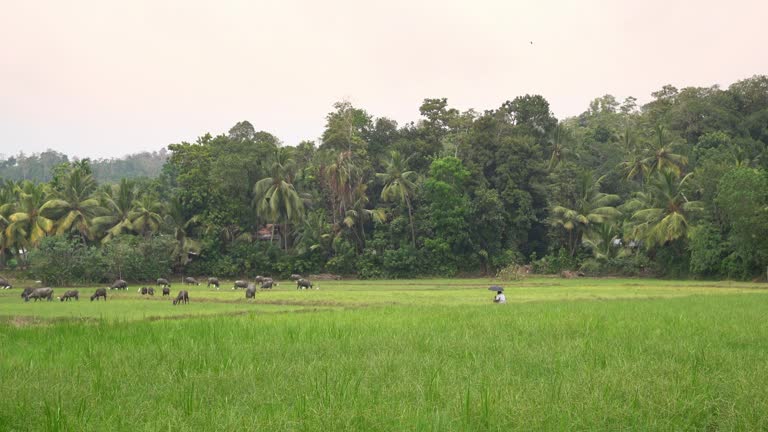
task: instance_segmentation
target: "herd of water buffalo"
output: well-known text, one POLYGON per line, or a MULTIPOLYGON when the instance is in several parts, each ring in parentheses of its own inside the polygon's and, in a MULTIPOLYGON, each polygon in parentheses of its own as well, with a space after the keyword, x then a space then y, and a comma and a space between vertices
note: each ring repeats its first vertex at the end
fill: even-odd
MULTIPOLYGON (((235 280, 232 289, 244 289, 246 298, 250 299, 256 296, 256 283, 259 283, 262 289, 271 289, 279 284, 271 278, 258 276, 252 282, 245 280, 235 280)), ((49 287, 42 288, 25 288, 20 296, 27 302, 31 300, 36 301, 45 299, 49 301, 53 300, 53 289, 49 287)), ((297 289, 310 289, 315 288, 312 282, 297 274, 292 274, 289 278, 297 283, 297 289)), ((63 296, 57 297, 60 301, 79 300, 79 290, 67 290, 63 296)), ((189 292, 181 289, 173 301, 173 305, 189 302, 189 292)), ((164 278, 158 278, 156 284, 162 287, 162 296, 170 296, 170 282, 164 278)), ((107 300, 107 288, 97 288, 90 297, 91 301, 102 299, 107 300)), ((128 290, 128 283, 124 280, 118 278, 108 289, 128 290)), ((143 286, 137 290, 142 295, 154 296, 154 287, 143 286)), ((186 277, 182 280, 184 285, 201 285, 194 277, 186 277)), ((207 287, 213 286, 218 290, 220 286, 218 278, 209 277, 207 287)), ((5 279, 0 276, 0 288, 9 290, 13 286, 5 279)))

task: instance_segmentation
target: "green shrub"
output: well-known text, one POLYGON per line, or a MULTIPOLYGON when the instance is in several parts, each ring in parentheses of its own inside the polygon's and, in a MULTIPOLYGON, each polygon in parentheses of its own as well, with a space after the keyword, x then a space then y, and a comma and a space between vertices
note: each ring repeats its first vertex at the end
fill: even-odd
POLYGON ((334 256, 328 260, 325 267, 329 272, 339 274, 350 274, 355 272, 356 254, 355 247, 348 241, 342 237, 336 237, 333 242, 334 256))
POLYGON ((419 274, 419 252, 411 246, 405 246, 400 248, 385 250, 383 258, 383 272, 385 277, 392 278, 403 278, 412 277, 419 274))
POLYGON ((518 264, 512 263, 503 268, 497 272, 496 277, 504 281, 516 281, 523 280, 526 276, 526 269, 522 266, 518 264))
POLYGON ((258 275, 278 275, 287 265, 281 264, 285 259, 285 253, 278 247, 270 242, 262 241, 253 242, 241 240, 224 245, 212 242, 204 244, 200 256, 187 265, 184 270, 185 274, 198 276, 205 275, 221 277, 248 278, 258 275))
POLYGON ((578 267, 579 261, 576 257, 570 256, 566 250, 561 248, 555 253, 546 255, 540 259, 532 262, 532 268, 534 273, 541 274, 557 274, 564 270, 571 270, 578 267))
POLYGON ((723 269, 721 265, 725 252, 725 242, 720 231, 714 225, 707 223, 703 223, 689 230, 689 237, 688 248, 690 252, 690 271, 694 274, 705 276, 715 276, 720 274, 723 269))
POLYGON ((47 237, 42 240, 38 248, 29 252, 30 273, 33 277, 42 281, 45 285, 56 286, 68 285, 77 281, 76 276, 79 272, 81 255, 83 247, 81 243, 68 239, 63 236, 56 236, 52 237, 47 237))
POLYGON ((358 257, 356 263, 356 267, 358 276, 363 279, 375 279, 384 277, 383 264, 383 257, 376 249, 370 248, 366 248, 363 253, 363 254, 358 257))
POLYGON ((733 252, 723 259, 720 266, 722 274, 729 279, 742 280, 749 279, 758 273, 751 262, 751 260, 744 259, 739 253, 733 252))
POLYGON ((584 261, 579 268, 583 272, 589 276, 650 276, 655 274, 659 271, 657 267, 645 254, 639 253, 629 255, 613 257, 602 260, 591 258, 584 261))

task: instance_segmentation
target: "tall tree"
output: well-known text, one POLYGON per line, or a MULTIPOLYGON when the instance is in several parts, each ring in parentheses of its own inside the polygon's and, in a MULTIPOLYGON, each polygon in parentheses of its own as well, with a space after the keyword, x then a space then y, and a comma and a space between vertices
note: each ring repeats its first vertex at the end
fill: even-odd
POLYGON ((293 172, 295 164, 288 148, 278 148, 267 163, 269 176, 258 181, 254 186, 254 195, 253 204, 258 215, 274 224, 282 224, 284 228, 282 234, 284 247, 288 248, 288 225, 298 222, 303 218, 304 206, 303 202, 292 183, 293 172))
POLYGON ((133 231, 145 237, 147 237, 159 232, 163 219, 162 213, 165 207, 160 200, 152 194, 147 193, 142 195, 138 199, 134 201, 132 209, 129 214, 130 226, 133 231))
POLYGON ((83 241, 93 239, 93 233, 91 227, 92 219, 100 213, 101 209, 99 201, 94 195, 97 185, 92 175, 80 166, 70 170, 61 181, 58 189, 52 193, 52 198, 39 210, 42 216, 55 220, 56 234, 62 234, 75 231, 83 241))
POLYGON ((322 149, 331 149, 337 151, 345 151, 354 152, 361 155, 367 154, 367 143, 364 138, 371 126, 371 118, 366 111, 356 108, 348 101, 334 103, 334 107, 335 111, 327 115, 327 119, 326 128, 322 136, 322 149))
POLYGON ((18 201, 13 211, 8 217, 8 222, 4 234, 6 243, 15 250, 20 250, 24 258, 29 248, 36 247, 44 237, 53 231, 54 222, 42 215, 42 208, 47 200, 47 194, 43 185, 34 183, 26 180, 18 189, 18 201))
POLYGON ((687 157, 674 152, 673 148, 674 142, 669 140, 667 130, 661 125, 657 125, 654 130, 654 137, 648 150, 649 154, 643 161, 652 171, 661 171, 659 172, 669 171, 678 176, 687 163, 687 157))
POLYGON ((591 231, 595 225, 603 224, 616 218, 622 214, 612 205, 620 200, 619 196, 600 192, 601 184, 605 177, 595 179, 592 172, 584 171, 578 175, 577 181, 576 196, 573 202, 568 205, 557 205, 552 208, 550 221, 552 225, 564 228, 568 235, 567 244, 570 255, 573 256, 581 243, 583 235, 591 231))
POLYGON ((398 151, 391 151, 389 159, 385 165, 385 173, 376 173, 376 177, 382 182, 384 186, 381 193, 381 199, 385 201, 399 201, 406 205, 410 222, 413 246, 416 246, 416 240, 413 216, 412 200, 416 189, 417 174, 413 171, 407 170, 408 159, 403 157, 398 151))
POLYGON ((549 144, 551 147, 551 154, 548 165, 548 169, 551 170, 555 169, 565 158, 573 154, 571 147, 573 139, 573 134, 569 128, 563 123, 559 123, 553 130, 549 139, 549 144))
POLYGON ((343 221, 344 225, 354 233, 356 243, 358 247, 358 252, 362 252, 365 247, 366 238, 365 231, 365 224, 371 221, 378 223, 383 223, 386 219, 386 214, 383 208, 372 209, 368 209, 369 198, 366 193, 367 189, 367 185, 360 183, 352 192, 353 199, 351 204, 345 214, 343 221))
POLYGON ((93 227, 95 232, 99 233, 103 233, 102 242, 104 243, 108 242, 117 236, 131 229, 130 213, 133 207, 139 191, 134 180, 122 179, 119 185, 108 185, 101 195, 101 206, 106 210, 107 214, 93 218, 93 227))
POLYGON ((172 252, 175 269, 179 269, 189 262, 189 252, 200 252, 200 243, 191 237, 191 230, 199 221, 198 215, 187 217, 184 212, 184 207, 181 201, 176 197, 170 201, 164 220, 166 226, 173 230, 173 235, 176 243, 172 252))
POLYGON ((699 201, 689 201, 684 192, 684 188, 691 174, 687 175, 681 179, 672 171, 658 171, 649 182, 646 191, 638 193, 627 205, 628 210, 634 210, 631 218, 635 225, 633 231, 633 237, 645 241, 648 248, 685 238, 690 225, 690 218, 693 213, 702 210, 704 204, 699 201))

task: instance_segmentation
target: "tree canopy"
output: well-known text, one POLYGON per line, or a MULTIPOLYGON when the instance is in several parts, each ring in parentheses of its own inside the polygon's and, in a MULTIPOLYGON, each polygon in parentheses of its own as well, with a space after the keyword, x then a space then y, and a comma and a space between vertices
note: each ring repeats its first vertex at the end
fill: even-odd
POLYGON ((419 120, 401 124, 344 101, 333 104, 320 139, 289 146, 249 121, 240 121, 223 135, 204 134, 193 142, 172 143, 162 152, 130 156, 119 160, 74 160, 53 151, 28 156, 23 154, 0 159, 0 266, 28 267, 36 252, 69 246, 106 252, 163 238, 171 268, 186 274, 241 276, 258 273, 281 275, 299 272, 353 273, 361 277, 398 277, 420 275, 492 274, 511 264, 531 263, 538 271, 585 268, 591 272, 749 278, 761 274, 768 259, 768 76, 753 76, 726 88, 662 86, 647 105, 638 106, 636 97, 619 100, 610 94, 595 98, 579 116, 557 120, 542 95, 520 95, 486 111, 458 110, 445 98, 425 98, 419 108, 419 120), (56 246, 46 244, 52 238, 67 239, 56 246))

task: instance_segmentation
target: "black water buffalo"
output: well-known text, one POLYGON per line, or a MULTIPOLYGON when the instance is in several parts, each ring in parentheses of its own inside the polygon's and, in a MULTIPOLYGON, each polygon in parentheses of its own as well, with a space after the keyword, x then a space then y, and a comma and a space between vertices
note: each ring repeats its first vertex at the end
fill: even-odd
POLYGON ((74 299, 79 301, 79 292, 76 290, 69 290, 65 292, 65 294, 61 297, 59 297, 60 301, 68 301, 74 298, 74 299))
POLYGON ((181 290, 173 301, 173 305, 183 303, 185 304, 189 302, 189 298, 188 293, 186 290, 181 290))
POLYGON ((299 281, 297 280, 302 279, 302 276, 298 274, 291 274, 290 276, 290 280, 295 281, 299 281))
POLYGON ((4 289, 8 289, 12 288, 12 285, 4 278, 0 277, 0 288, 4 289))
POLYGON ((153 287, 149 287, 148 290, 148 295, 153 296, 154 296, 154 289, 153 287))
POLYGON ((242 288, 247 288, 248 284, 248 282, 244 280, 235 280, 234 283, 233 289, 242 288))
POLYGON ((35 303, 39 299, 46 299, 51 302, 53 298, 53 289, 48 287, 43 288, 38 288, 34 289, 26 295, 25 300, 27 302, 31 299, 35 299, 35 303))
POLYGON ((256 288, 254 283, 249 283, 247 289, 246 288, 245 293, 246 299, 248 299, 255 298, 256 292, 256 288))
POLYGON ((162 295, 165 296, 169 296, 170 294, 170 289, 167 287, 163 287, 162 291, 162 295))
POLYGON ((219 282, 218 278, 213 277, 209 277, 207 286, 209 289, 211 285, 218 289, 219 287, 219 282))
POLYGON ((170 287, 171 285, 167 279, 163 278, 158 278, 156 282, 156 286, 157 285, 165 287, 170 287))
POLYGON ((302 279, 297 280, 297 289, 311 289, 313 286, 312 282, 309 280, 301 278, 302 279))
POLYGON ((199 283, 195 278, 191 277, 185 277, 184 280, 184 284, 187 285, 199 285, 199 283))
POLYGON ((122 289, 126 290, 128 286, 127 282, 125 280, 119 279, 115 281, 114 281, 112 285, 108 288, 113 289, 118 289, 118 290, 122 289))
POLYGON ((142 295, 154 295, 154 288, 150 287, 143 287, 138 290, 138 292, 142 295))
POLYGON ((103 297, 106 302, 107 298, 107 292, 105 288, 97 288, 95 292, 90 298, 91 301, 96 300, 97 300, 97 302, 100 297, 103 297))
POLYGON ((261 288, 264 289, 270 289, 274 286, 272 285, 278 285, 270 278, 264 278, 261 284, 261 288))

